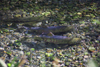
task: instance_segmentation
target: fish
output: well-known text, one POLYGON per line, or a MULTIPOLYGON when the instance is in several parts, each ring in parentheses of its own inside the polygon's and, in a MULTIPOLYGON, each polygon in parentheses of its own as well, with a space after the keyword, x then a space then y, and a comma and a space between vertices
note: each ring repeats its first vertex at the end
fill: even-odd
POLYGON ((34 37, 34 40, 38 41, 42 41, 50 43, 59 44, 74 44, 79 43, 81 39, 80 38, 76 38, 63 36, 56 35, 52 36, 44 35, 38 35, 34 37))
POLYGON ((42 34, 42 33, 46 34, 44 33, 48 34, 50 32, 55 33, 53 34, 66 32, 73 30, 73 27, 71 26, 51 26, 46 28, 42 27, 29 27, 31 28, 23 26, 23 28, 27 29, 28 31, 33 33, 34 32, 38 34, 42 34))

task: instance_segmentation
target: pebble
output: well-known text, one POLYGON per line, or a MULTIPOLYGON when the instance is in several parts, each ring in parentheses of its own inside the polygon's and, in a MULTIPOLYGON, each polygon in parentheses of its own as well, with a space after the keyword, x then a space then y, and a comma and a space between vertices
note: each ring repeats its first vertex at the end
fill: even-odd
POLYGON ((24 55, 24 52, 23 51, 19 51, 17 52, 21 55, 24 55))
POLYGON ((93 47, 89 47, 90 52, 91 51, 95 51, 96 49, 93 47))
POLYGON ((85 58, 89 58, 86 54, 84 57, 85 58))
POLYGON ((38 59, 41 59, 41 56, 37 56, 38 59))

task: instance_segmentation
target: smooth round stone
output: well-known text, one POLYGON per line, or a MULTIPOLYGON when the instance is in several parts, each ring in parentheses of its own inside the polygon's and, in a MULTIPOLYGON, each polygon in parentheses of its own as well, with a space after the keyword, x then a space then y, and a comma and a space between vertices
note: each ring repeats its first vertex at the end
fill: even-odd
POLYGON ((68 61, 71 62, 73 60, 69 58, 68 61))
POLYGON ((18 51, 19 54, 24 55, 24 52, 22 51, 18 51))
POLYGON ((41 59, 41 56, 37 56, 38 59, 41 59))
POLYGON ((89 56, 85 55, 84 58, 89 58, 89 56))

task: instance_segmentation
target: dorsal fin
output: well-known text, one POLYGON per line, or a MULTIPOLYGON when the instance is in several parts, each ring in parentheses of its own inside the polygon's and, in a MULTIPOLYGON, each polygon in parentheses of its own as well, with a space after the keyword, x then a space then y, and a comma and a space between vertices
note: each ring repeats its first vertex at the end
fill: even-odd
POLYGON ((50 36, 54 36, 55 35, 51 32, 50 32, 46 35, 50 36))

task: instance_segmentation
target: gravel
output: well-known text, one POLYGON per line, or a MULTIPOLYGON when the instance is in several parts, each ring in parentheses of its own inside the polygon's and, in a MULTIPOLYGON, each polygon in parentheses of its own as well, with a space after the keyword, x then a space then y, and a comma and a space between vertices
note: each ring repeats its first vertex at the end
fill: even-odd
POLYGON ((2 63, 0 62, 2 66, 7 65, 10 67, 20 66, 25 67, 53 67, 51 66, 56 67, 87 67, 87 64, 90 59, 91 61, 91 58, 96 58, 100 56, 100 41, 99 30, 100 28, 98 24, 94 24, 89 22, 87 22, 83 24, 77 24, 77 28, 76 25, 76 24, 71 25, 75 27, 75 30, 74 30, 70 32, 66 32, 65 34, 60 34, 62 35, 72 37, 70 36, 76 37, 80 37, 82 39, 80 43, 78 44, 74 44, 70 46, 68 46, 69 44, 62 45, 58 45, 58 47, 54 46, 56 45, 51 43, 46 43, 42 41, 36 41, 35 42, 34 37, 36 34, 34 31, 33 34, 26 32, 28 31, 24 29, 20 29, 22 25, 17 25, 16 24, 17 28, 14 28, 10 26, 7 28, 0 29, 1 33, 0 31, 0 59, 3 59, 1 61, 5 61, 2 63), (11 29, 12 28, 14 29, 11 29))

